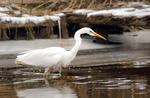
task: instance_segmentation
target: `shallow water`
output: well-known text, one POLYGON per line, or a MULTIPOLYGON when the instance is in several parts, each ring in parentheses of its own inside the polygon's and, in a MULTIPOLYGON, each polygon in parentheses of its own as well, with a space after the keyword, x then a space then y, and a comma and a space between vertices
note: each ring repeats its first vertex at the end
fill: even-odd
MULTIPOLYGON (((61 43, 55 39, 53 44, 53 40, 46 40, 24 41, 8 41, 0 42, 0 98, 149 98, 150 94, 150 47, 149 30, 143 31, 133 33, 135 34, 129 33, 122 36, 121 41, 125 44, 119 45, 104 45, 94 44, 88 41, 84 42, 85 46, 81 46, 81 50, 76 58, 73 62, 74 65, 81 65, 77 67, 72 67, 69 69, 63 69, 62 77, 57 74, 59 73, 53 73, 46 79, 42 78, 43 69, 26 67, 18 67, 14 66, 14 60, 16 57, 16 53, 17 53, 36 48, 44 48, 50 45, 57 45, 61 43), (99 64, 99 66, 95 67, 85 67, 87 63, 89 65, 95 64, 99 64), (84 66, 84 68, 81 68, 82 63, 84 66), (102 64, 107 63, 107 66, 102 64), (95 49, 93 50, 87 50, 89 49, 95 49), (40 45, 36 44, 39 43, 40 45)), ((65 42, 60 44, 69 49, 73 43, 71 38, 70 41, 64 40, 65 42)), ((109 37, 115 38, 115 35, 109 37)))
POLYGON ((150 68, 150 64, 148 64, 140 68, 128 68, 128 65, 113 65, 90 68, 74 69, 72 68, 69 70, 64 69, 62 76, 58 76, 57 72, 52 74, 47 78, 49 79, 43 79, 42 77, 42 73, 40 72, 29 72, 26 70, 22 69, 8 70, 4 71, 6 70, 1 71, 0 76, 1 77, 0 84, 0 94, 1 98, 149 98, 150 94, 150 71, 149 73, 150 68))

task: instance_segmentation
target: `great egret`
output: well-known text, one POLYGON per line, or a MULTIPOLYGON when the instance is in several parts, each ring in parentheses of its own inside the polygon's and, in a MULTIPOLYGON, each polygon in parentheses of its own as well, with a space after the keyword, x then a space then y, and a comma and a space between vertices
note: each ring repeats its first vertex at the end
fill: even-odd
POLYGON ((83 27, 85 28, 82 28, 77 31, 76 32, 74 36, 74 37, 76 41, 75 45, 73 47, 70 51, 65 50, 64 48, 58 47, 51 47, 43 49, 38 49, 29 51, 26 53, 22 55, 17 56, 16 60, 16 64, 21 65, 27 65, 40 66, 45 67, 45 71, 43 75, 45 77, 46 77, 48 72, 54 70, 52 69, 56 69, 58 70, 59 68, 59 72, 61 75, 61 68, 64 67, 64 68, 69 66, 70 62, 74 59, 78 51, 81 44, 82 39, 81 39, 80 35, 83 34, 87 33, 88 34, 92 36, 96 36, 105 40, 107 39, 102 36, 96 33, 91 29, 87 27, 83 27))

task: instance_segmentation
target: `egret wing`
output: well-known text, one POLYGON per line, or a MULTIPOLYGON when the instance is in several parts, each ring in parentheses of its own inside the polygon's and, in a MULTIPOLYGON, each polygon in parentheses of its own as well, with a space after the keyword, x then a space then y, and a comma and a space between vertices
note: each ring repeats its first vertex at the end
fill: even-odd
POLYGON ((44 67, 56 65, 61 62, 62 57, 65 52, 66 52, 65 49, 57 47, 52 47, 54 48, 39 49, 30 51, 25 54, 17 56, 17 58, 20 62, 21 61, 26 64, 30 65, 41 66, 46 66, 44 67))

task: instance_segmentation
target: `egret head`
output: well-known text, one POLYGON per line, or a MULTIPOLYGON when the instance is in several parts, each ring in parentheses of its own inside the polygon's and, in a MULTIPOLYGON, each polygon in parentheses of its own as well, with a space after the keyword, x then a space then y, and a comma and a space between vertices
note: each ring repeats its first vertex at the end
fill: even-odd
POLYGON ((84 33, 86 33, 92 36, 96 36, 102 39, 106 40, 106 38, 93 31, 91 28, 85 27, 81 29, 80 30, 84 33))

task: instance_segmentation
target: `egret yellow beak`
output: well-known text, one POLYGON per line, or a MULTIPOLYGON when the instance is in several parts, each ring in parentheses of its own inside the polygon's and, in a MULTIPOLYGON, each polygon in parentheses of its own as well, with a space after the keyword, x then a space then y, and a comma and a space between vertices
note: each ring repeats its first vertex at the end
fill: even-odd
POLYGON ((106 38, 100 35, 95 32, 92 32, 94 35, 102 39, 107 40, 106 38))

